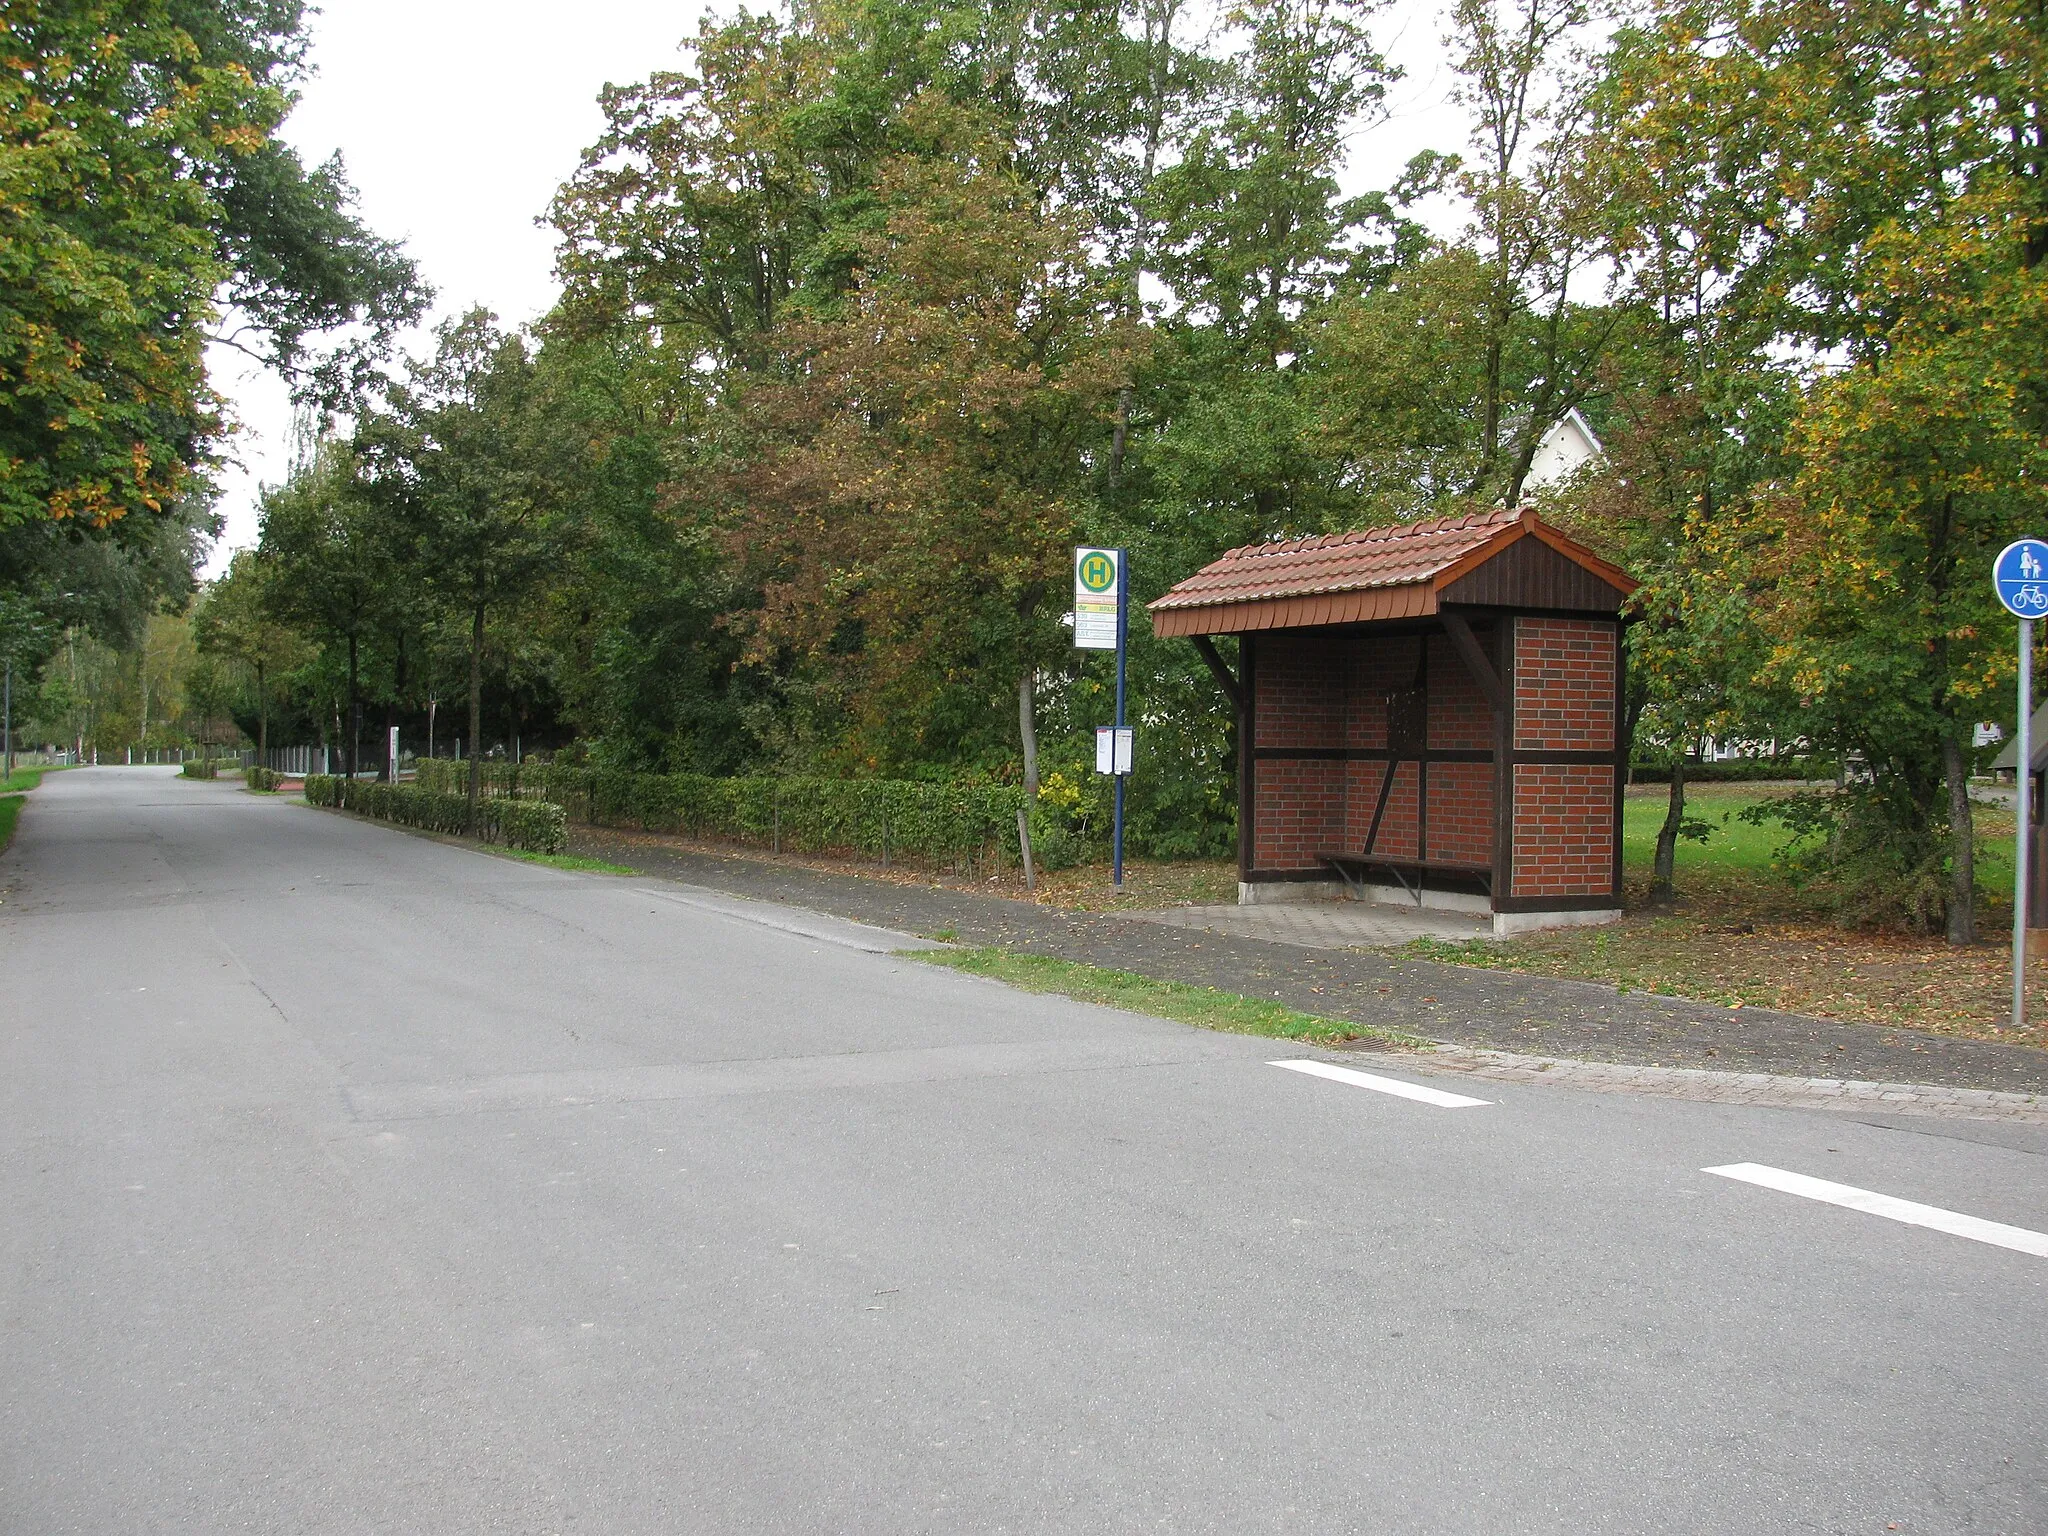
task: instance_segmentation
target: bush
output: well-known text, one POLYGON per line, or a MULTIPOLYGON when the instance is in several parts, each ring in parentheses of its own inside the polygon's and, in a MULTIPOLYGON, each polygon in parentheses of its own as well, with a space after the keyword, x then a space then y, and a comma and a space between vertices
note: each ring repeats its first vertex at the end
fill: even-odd
POLYGON ((242 770, 246 787, 252 790, 263 792, 274 792, 282 781, 282 775, 273 770, 257 765, 251 765, 242 770))
POLYGON ((476 835, 484 841, 541 853, 559 853, 566 845, 566 816, 561 806, 538 800, 519 800, 497 796, 485 797, 479 805, 475 826, 471 827, 467 797, 412 785, 371 782, 350 783, 340 776, 308 775, 305 782, 305 798, 310 804, 342 809, 431 832, 455 835, 476 835))
MULTIPOLYGON (((1687 762, 1685 778, 1688 784, 1805 780, 1810 781, 1832 780, 1836 775, 1837 761, 1834 757, 1772 758, 1718 760, 1710 762, 1687 762)), ((1634 763, 1630 772, 1631 782, 1637 784, 1669 783, 1672 769, 1668 763, 1634 763)))
MULTIPOLYGON (((486 802, 547 802, 587 823, 712 836, 806 852, 857 852, 881 858, 974 864, 991 857, 1018 858, 1016 815, 1025 802, 1022 790, 1008 786, 943 784, 901 780, 758 777, 722 778, 697 774, 649 774, 531 762, 518 765, 486 762, 479 767, 486 802)), ((443 759, 420 762, 415 781, 423 790, 465 796, 470 763, 443 759)), ((1064 848, 1059 828, 1049 823, 1044 834, 1033 816, 1034 856, 1042 834, 1064 848)))

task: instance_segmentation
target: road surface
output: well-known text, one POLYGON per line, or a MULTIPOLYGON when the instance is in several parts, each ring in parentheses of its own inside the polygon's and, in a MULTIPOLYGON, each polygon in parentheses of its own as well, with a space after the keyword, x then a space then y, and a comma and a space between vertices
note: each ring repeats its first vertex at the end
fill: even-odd
POLYGON ((1431 1077, 1399 1059, 1314 1051, 1015 992, 896 954, 891 935, 666 883, 528 866, 160 770, 87 769, 45 779, 0 874, 0 1532, 117 1532, 2008 1533, 2048 1527, 2048 1129, 1957 1120, 1903 1123, 1431 1077), (1409 1087, 1491 1101, 1455 1108, 1269 1062, 1331 1062, 1409 1087), (1933 1209, 1855 1209, 1814 1197, 1801 1176, 1933 1209))

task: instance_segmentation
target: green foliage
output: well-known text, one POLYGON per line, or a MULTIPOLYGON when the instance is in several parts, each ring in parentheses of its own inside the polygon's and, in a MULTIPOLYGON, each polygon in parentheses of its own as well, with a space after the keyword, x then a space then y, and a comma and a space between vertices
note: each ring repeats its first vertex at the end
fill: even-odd
MULTIPOLYGON (((1016 813, 1025 803, 1021 790, 1003 786, 941 784, 901 780, 744 777, 721 778, 697 774, 653 774, 530 763, 480 765, 488 805, 531 795, 561 804, 587 823, 725 838, 800 852, 852 852, 880 858, 961 865, 996 857, 1017 858, 1016 813)), ((468 764, 443 759, 419 763, 416 783, 448 794, 467 782, 468 764)))
POLYGON ((197 780, 215 780, 223 769, 239 770, 241 766, 239 758, 217 758, 204 757, 186 760, 181 766, 181 776, 197 780))
POLYGON ((0 526, 50 518, 93 530, 170 515, 223 429, 204 374, 203 351, 220 302, 245 322, 237 344, 294 373, 305 389, 333 398, 396 328, 415 319, 423 301, 410 264, 359 224, 338 163, 309 174, 277 135, 302 64, 305 8, 296 0, 245 6, 220 0, 11 0, 0 21, 0 313, 0 526), (307 359, 309 338, 356 325, 358 339, 322 360, 307 359))
POLYGON ((305 797, 310 804, 347 810, 400 825, 448 835, 475 836, 486 842, 543 854, 558 854, 566 845, 566 817, 562 806, 540 800, 487 797, 473 814, 467 796, 408 785, 349 781, 336 775, 308 775, 305 782, 305 797))
POLYGON ((252 764, 243 769, 246 788, 251 790, 265 793, 274 792, 278 789, 284 776, 275 771, 260 765, 252 764))

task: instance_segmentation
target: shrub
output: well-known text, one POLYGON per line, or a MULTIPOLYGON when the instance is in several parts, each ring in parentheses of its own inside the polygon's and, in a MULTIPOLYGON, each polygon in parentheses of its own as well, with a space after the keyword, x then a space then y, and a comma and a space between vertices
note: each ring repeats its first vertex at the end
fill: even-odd
MULTIPOLYGON (((858 852, 881 858, 974 864, 986 858, 1018 856, 1016 813, 1025 803, 1022 790, 1006 786, 949 784, 896 780, 637 773, 535 762, 516 765, 486 762, 479 769, 486 802, 548 803, 586 823, 713 836, 807 852, 858 852)), ((466 795, 469 763, 443 759, 420 762, 415 781, 421 788, 462 797, 466 795)), ((1033 814, 1034 855, 1041 836, 1050 837, 1058 863, 1039 862, 1049 869, 1081 857, 1081 840, 1063 835, 1062 826, 1033 814)))
POLYGON ((181 766, 181 775, 190 779, 209 780, 215 777, 215 765, 210 759, 186 760, 181 766))
POLYGON ((315 805, 344 808, 356 813, 435 833, 478 836, 481 840, 535 852, 558 853, 566 846, 566 815, 558 804, 491 795, 480 803, 475 827, 471 827, 467 797, 412 785, 349 781, 339 776, 309 775, 305 782, 305 799, 315 805))
POLYGON ((259 765, 250 765, 243 770, 246 787, 252 790, 263 792, 275 792, 282 780, 282 774, 259 765))

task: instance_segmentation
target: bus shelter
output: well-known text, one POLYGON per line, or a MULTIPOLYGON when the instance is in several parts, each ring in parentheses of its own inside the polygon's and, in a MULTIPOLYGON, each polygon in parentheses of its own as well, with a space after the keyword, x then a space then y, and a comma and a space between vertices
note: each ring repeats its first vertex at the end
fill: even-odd
POLYGON ((1624 666, 1621 609, 1636 583, 1525 508, 1240 547, 1182 581, 1148 608, 1155 634, 1190 638, 1237 707, 1239 902, 1344 897, 1491 914, 1496 934, 1613 919, 1621 910, 1621 814, 1628 745, 1622 738, 1624 666), (1213 641, 1237 637, 1235 671, 1213 641))

